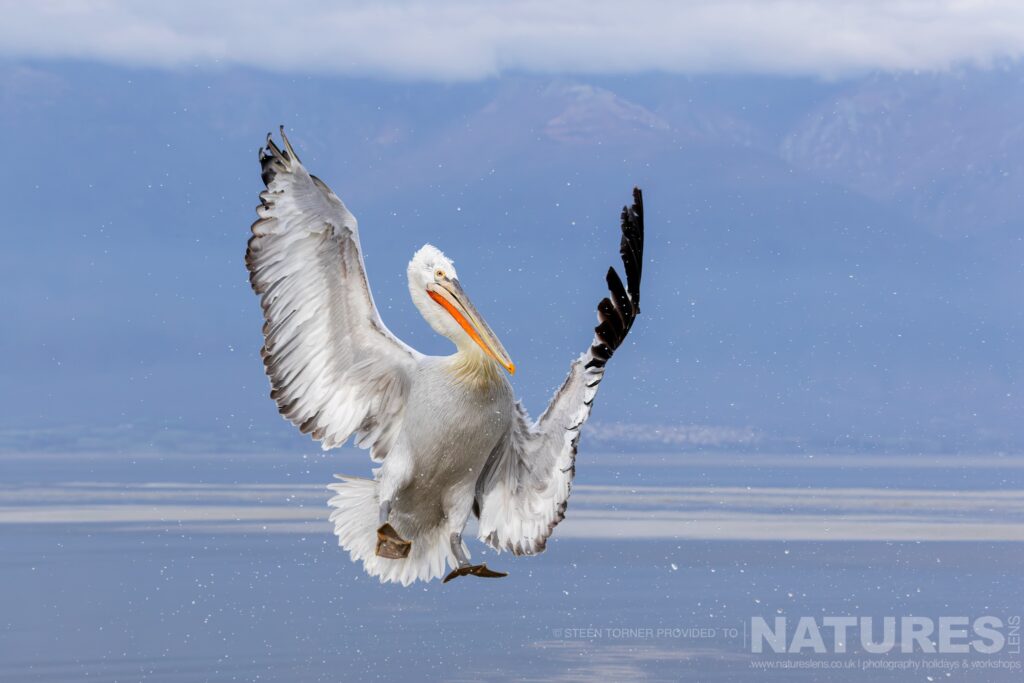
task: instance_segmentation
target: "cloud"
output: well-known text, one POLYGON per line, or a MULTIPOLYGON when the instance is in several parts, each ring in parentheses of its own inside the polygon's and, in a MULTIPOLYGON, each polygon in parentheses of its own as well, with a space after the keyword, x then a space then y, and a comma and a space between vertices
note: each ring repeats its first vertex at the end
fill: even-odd
MULTIPOLYGON (((234 429, 193 429, 147 422, 109 426, 77 424, 51 427, 27 428, 0 428, 0 459, 6 456, 38 457, 42 454, 98 454, 111 453, 138 456, 161 454, 220 454, 243 453, 250 458, 253 453, 320 452, 318 445, 307 439, 299 438, 283 423, 267 430, 247 429, 243 435, 234 429)), ((765 435, 751 428, 708 425, 596 423, 587 424, 584 433, 587 444, 639 447, 743 447, 760 445, 766 441, 765 435)), ((362 454, 350 445, 345 450, 362 454)))
POLYGON ((670 446, 706 446, 710 447, 755 445, 763 440, 763 435, 749 427, 738 428, 709 425, 659 425, 616 423, 596 423, 587 428, 587 438, 599 443, 622 443, 670 446))
POLYGON ((81 59, 135 66, 185 67, 197 64, 241 65, 283 72, 324 73, 449 81, 478 80, 506 72, 618 74, 658 71, 677 73, 759 73, 834 77, 874 70, 942 70, 959 65, 987 66, 1020 58, 1024 49, 1024 4, 1009 0, 703 0, 684 2, 638 0, 628 5, 607 0, 530 1, 513 3, 484 3, 467 0, 374 2, 295 2, 200 3, 187 0, 175 3, 41 1, 30 3, 6 3, 0 30, 0 53, 10 58, 81 59))

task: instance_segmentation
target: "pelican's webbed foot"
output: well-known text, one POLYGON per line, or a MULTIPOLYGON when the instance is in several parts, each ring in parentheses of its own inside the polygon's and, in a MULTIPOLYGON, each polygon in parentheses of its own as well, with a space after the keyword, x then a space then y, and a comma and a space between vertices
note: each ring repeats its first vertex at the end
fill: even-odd
POLYGON ((388 523, 384 523, 378 528, 377 533, 376 555, 388 559, 404 559, 409 555, 412 543, 402 538, 392 526, 388 523))
POLYGON ((451 533, 450 542, 453 555, 458 566, 445 577, 442 583, 446 583, 453 579, 461 576, 472 575, 485 578, 498 578, 507 576, 507 573, 494 571, 488 568, 486 564, 470 565, 468 557, 462 541, 461 533, 451 533))
POLYGON ((478 565, 467 565, 461 566, 455 569, 448 574, 443 581, 444 584, 455 578, 468 575, 472 575, 485 578, 498 578, 507 576, 508 573, 491 570, 483 563, 478 565))

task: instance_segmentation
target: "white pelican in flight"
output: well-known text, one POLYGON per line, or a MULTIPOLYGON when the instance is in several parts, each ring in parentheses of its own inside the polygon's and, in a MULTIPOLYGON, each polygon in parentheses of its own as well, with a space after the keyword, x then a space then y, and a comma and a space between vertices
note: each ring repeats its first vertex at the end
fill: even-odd
POLYGON ((463 289, 451 260, 429 243, 416 252, 407 268, 410 298, 433 329, 454 342, 456 353, 440 357, 422 355, 395 337, 382 322, 371 296, 360 250, 357 221, 336 194, 304 168, 281 128, 283 151, 268 135, 266 148, 260 150, 263 190, 246 256, 251 284, 261 301, 264 316, 262 357, 272 386, 271 394, 283 416, 329 449, 343 444, 352 436, 380 464, 371 479, 338 476, 329 505, 339 543, 371 576, 403 584, 440 577, 451 566, 445 581, 461 576, 498 577, 507 575, 471 562, 461 535, 471 513, 479 517, 478 537, 494 548, 519 555, 539 553, 566 511, 580 431, 588 416, 607 362, 624 340, 638 314, 643 252, 643 210, 640 189, 633 190, 633 205, 622 210, 621 254, 626 276, 625 286, 613 267, 606 273, 610 295, 598 304, 598 323, 591 346, 571 364, 569 374, 540 418, 533 423, 515 398, 507 376, 516 366, 463 289))

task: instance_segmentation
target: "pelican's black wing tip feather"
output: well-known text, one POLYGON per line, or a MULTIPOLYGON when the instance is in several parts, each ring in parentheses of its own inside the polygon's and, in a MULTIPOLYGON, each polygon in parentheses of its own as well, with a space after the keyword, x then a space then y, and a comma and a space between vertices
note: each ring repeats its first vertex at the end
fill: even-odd
POLYGON ((269 187, 277 173, 287 171, 291 164, 291 160, 299 161, 285 133, 284 125, 280 125, 279 130, 284 146, 283 151, 275 142, 271 132, 267 132, 265 146, 260 148, 259 160, 261 164, 261 176, 265 185, 269 187))
POLYGON ((626 273, 627 290, 637 313, 639 313, 639 304, 640 284, 642 276, 644 233, 644 216, 642 190, 638 187, 633 187, 633 206, 624 207, 621 216, 621 222, 622 236, 620 244, 620 252, 626 273))
POLYGON ((591 348, 591 357, 586 367, 603 367, 624 340, 640 310, 639 306, 640 284, 642 275, 644 228, 642 191, 637 187, 633 188, 633 205, 624 207, 621 216, 622 237, 620 244, 620 251, 626 276, 625 287, 615 268, 609 268, 606 279, 611 296, 602 300, 598 307, 599 324, 595 329, 595 341, 591 348))

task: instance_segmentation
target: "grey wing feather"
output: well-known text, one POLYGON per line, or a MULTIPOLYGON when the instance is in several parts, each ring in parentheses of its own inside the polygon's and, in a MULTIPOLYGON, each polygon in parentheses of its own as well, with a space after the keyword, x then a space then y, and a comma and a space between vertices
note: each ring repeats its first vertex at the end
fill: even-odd
POLYGON ((588 418, 608 361, 625 339, 639 313, 639 299, 643 257, 643 203, 640 189, 634 188, 632 206, 623 208, 620 250, 627 281, 625 287, 614 268, 610 268, 606 277, 610 295, 598 304, 598 324, 591 347, 573 363, 567 377, 540 418, 531 425, 521 405, 511 428, 491 454, 476 484, 476 510, 479 517, 479 538, 499 550, 508 550, 518 555, 540 553, 556 525, 564 518, 575 470, 575 461, 581 428, 588 418))
POLYGON ((259 152, 265 190, 262 194, 246 255, 251 285, 260 298, 265 320, 263 329, 265 340, 261 353, 272 387, 271 395, 285 417, 328 449, 344 443, 351 435, 378 460, 387 455, 400 429, 410 378, 420 355, 395 337, 381 321, 371 295, 360 250, 357 221, 341 201, 323 182, 307 173, 282 131, 285 147, 282 151, 268 135, 266 147, 259 152))

